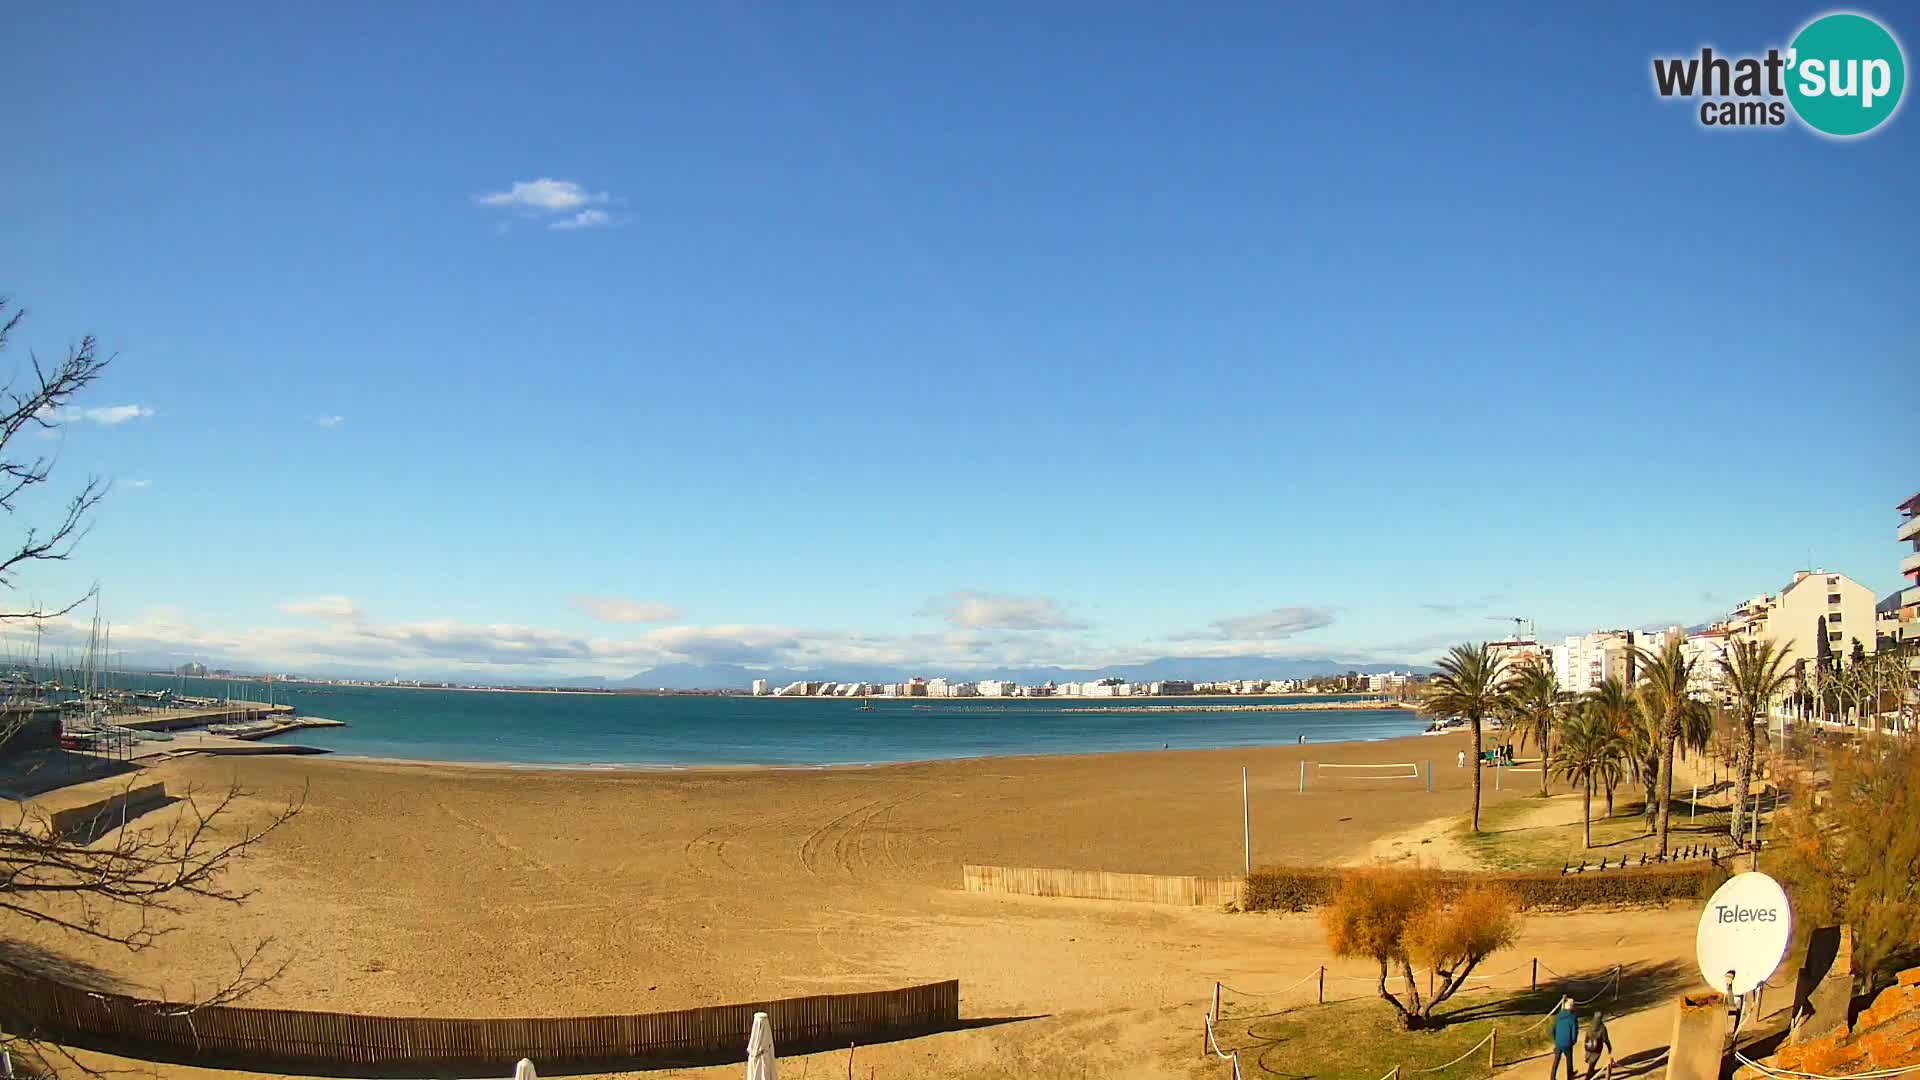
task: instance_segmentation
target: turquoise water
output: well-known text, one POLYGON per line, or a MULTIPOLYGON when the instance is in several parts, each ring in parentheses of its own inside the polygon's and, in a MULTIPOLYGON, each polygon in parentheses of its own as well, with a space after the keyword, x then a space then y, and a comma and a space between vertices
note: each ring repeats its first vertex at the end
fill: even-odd
MULTIPOLYGON (((747 697, 578 695, 275 685, 274 700, 292 704, 304 714, 346 721, 348 728, 300 730, 280 739, 353 755, 424 760, 582 766, 833 765, 994 756, 1227 747, 1287 743, 1385 739, 1418 733, 1424 725, 1412 712, 1388 709, 1269 712, 1196 712, 1194 700, 1126 699, 1114 702, 1032 699, 872 700, 873 711, 858 711, 858 699, 756 699, 747 697), (1102 704, 1149 705, 1150 713, 1091 712, 1102 704)), ((224 697, 228 685, 218 680, 186 679, 185 694, 224 697)), ((113 682, 151 689, 180 686, 177 680, 118 677, 113 682)), ((233 697, 264 698, 265 686, 235 683, 233 697)), ((1226 704, 1249 699, 1206 698, 1206 704, 1226 704)))

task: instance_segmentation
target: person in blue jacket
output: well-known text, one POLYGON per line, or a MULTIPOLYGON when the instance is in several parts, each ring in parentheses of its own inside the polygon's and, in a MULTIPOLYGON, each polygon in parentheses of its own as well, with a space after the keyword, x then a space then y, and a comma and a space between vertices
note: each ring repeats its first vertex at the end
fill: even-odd
POLYGON ((1561 1061, 1565 1060, 1568 1080, 1576 1080, 1574 1049, 1578 1042, 1579 1024, 1573 1001, 1570 997, 1563 997, 1554 1016, 1552 1027, 1554 1050, 1553 1062, 1550 1071, 1550 1080, 1557 1080, 1561 1061))

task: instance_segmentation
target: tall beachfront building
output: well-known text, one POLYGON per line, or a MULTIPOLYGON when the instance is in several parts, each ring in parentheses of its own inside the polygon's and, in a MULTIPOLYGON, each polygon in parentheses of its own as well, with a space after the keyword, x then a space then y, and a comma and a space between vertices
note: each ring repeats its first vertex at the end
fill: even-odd
POLYGON ((1576 637, 1569 637, 1550 649, 1555 675, 1563 691, 1577 695, 1590 693, 1613 677, 1626 684, 1632 679, 1635 633, 1627 630, 1604 630, 1576 637))
POLYGON ((1900 569, 1908 583, 1899 596, 1898 617, 1900 638, 1904 642, 1920 642, 1920 493, 1915 493, 1896 508, 1903 515, 1896 539, 1909 545, 1909 550, 1900 564, 1900 569))
MULTIPOLYGON (((1897 532, 1897 540, 1908 544, 1908 550, 1900 564, 1901 572, 1907 583, 1898 594, 1895 629, 1901 644, 1914 650, 1907 661, 1910 667, 1920 672, 1920 493, 1915 493, 1896 508, 1903 516, 1897 532)), ((1915 687, 1914 694, 1920 698, 1920 687, 1915 687)))
POLYGON ((1786 650, 1789 662, 1811 660, 1820 654, 1822 636, 1831 654, 1850 655, 1855 641, 1869 651, 1875 644, 1876 600, 1873 591, 1844 575, 1820 570, 1798 571, 1778 594, 1759 596, 1741 603, 1717 629, 1725 630, 1729 640, 1771 639, 1786 650))

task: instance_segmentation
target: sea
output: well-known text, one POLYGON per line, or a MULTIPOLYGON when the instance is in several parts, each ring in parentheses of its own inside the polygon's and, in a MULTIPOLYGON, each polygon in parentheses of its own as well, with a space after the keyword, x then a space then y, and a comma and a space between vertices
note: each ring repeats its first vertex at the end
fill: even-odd
MULTIPOLYGON (((1195 706, 1276 702, 1268 698, 988 699, 871 699, 872 710, 861 710, 861 699, 678 695, 628 695, 449 690, 275 683, 272 700, 293 705, 301 714, 344 721, 346 727, 305 729, 275 738, 344 755, 415 760, 564 767, 837 766, 983 757, 1206 748, 1387 739, 1419 733, 1425 725, 1411 710, 1377 709, 1218 712, 1195 706), (1104 712, 1115 705, 1140 711, 1104 712)), ((111 683, 136 689, 172 688, 191 696, 265 699, 265 684, 209 679, 115 675, 111 683)), ((1327 703, 1331 697, 1287 697, 1286 703, 1327 703)))

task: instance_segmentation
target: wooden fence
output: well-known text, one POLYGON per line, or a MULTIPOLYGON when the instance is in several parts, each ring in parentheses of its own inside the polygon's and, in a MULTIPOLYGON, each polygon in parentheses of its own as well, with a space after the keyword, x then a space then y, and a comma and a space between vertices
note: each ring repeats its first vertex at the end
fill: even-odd
POLYGON ((1138 874, 1052 868, 1003 867, 963 864, 963 890, 978 893, 1001 893, 1047 897, 1067 897, 1176 905, 1216 907, 1242 903, 1244 880, 1237 877, 1204 877, 1138 874))
POLYGON ((391 1076, 445 1072, 505 1075, 522 1056, 561 1071, 743 1062, 754 1012, 769 1012, 782 1054, 839 1048, 951 1029, 958 1023, 958 981, 947 981, 885 991, 811 996, 659 1013, 568 1018, 455 1019, 375 1016, 222 1006, 196 1009, 83 990, 60 983, 0 971, 0 1025, 12 1033, 152 1060, 332 1076, 391 1076))

